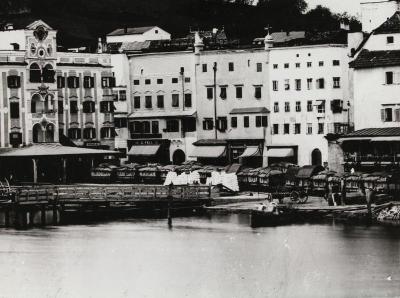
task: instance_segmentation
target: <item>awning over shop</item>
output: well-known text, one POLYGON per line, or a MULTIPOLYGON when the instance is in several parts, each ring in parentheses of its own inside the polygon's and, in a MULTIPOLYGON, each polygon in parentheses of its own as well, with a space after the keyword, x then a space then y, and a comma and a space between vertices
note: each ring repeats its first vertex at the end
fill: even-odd
POLYGON ((241 158, 250 157, 261 156, 261 154, 258 146, 250 146, 246 148, 243 154, 238 157, 241 158))
POLYGON ((151 156, 156 155, 159 149, 160 149, 160 145, 139 145, 137 146, 131 146, 133 147, 129 150, 128 155, 133 156, 151 156))
POLYGON ((294 156, 294 152, 293 148, 272 148, 268 150, 267 155, 270 157, 279 157, 281 158, 290 157, 294 156))
POLYGON ((400 141, 400 136, 387 136, 385 137, 377 137, 371 138, 370 142, 387 142, 400 141))
POLYGON ((216 158, 224 156, 226 152, 226 147, 224 146, 196 146, 193 151, 191 155, 191 157, 208 158, 216 158))

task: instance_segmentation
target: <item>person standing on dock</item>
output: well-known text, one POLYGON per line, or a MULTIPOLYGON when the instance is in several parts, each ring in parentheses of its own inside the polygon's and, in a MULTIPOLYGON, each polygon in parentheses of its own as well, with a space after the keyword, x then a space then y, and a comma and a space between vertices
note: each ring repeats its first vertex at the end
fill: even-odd
POLYGON ((346 199, 346 183, 344 178, 343 177, 340 181, 341 185, 341 205, 345 205, 346 199))
POLYGON ((375 189, 373 188, 366 188, 365 191, 366 195, 366 199, 368 214, 368 220, 371 220, 372 218, 372 210, 371 205, 374 199, 375 195, 375 189))

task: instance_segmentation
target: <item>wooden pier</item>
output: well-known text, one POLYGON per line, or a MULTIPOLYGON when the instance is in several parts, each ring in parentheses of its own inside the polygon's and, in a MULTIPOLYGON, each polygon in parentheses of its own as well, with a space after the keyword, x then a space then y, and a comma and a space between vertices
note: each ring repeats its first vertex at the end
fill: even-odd
POLYGON ((212 198, 218 195, 218 191, 206 186, 161 186, 139 185, 130 186, 126 185, 113 185, 109 186, 99 185, 75 185, 73 186, 43 186, 35 188, 15 188, 15 195, 12 199, 5 201, 0 201, 0 226, 7 227, 27 228, 33 226, 56 225, 62 223, 67 215, 111 215, 116 216, 137 213, 149 213, 156 211, 171 215, 171 209, 198 208, 211 205, 212 198))

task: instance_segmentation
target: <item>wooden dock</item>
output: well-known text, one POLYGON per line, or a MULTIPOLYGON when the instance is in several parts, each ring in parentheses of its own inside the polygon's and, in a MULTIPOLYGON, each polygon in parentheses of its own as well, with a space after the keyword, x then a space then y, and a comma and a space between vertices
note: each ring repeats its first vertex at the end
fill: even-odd
POLYGON ((197 208, 211 205, 212 198, 218 196, 218 191, 207 186, 178 186, 126 185, 74 185, 70 186, 43 186, 35 188, 16 188, 14 197, 6 201, 0 201, 0 226, 24 228, 32 226, 43 226, 62 223, 66 215, 75 214, 111 214, 115 215, 131 213, 135 211, 151 212, 156 210, 171 214, 172 209, 197 208))

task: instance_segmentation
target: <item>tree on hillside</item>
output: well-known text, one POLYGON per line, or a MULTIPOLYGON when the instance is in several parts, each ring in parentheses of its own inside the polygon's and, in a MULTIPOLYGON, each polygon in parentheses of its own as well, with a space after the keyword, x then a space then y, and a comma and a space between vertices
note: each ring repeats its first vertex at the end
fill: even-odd
POLYGON ((273 31, 284 30, 297 30, 302 29, 303 25, 303 14, 307 8, 307 3, 303 0, 259 0, 257 6, 262 12, 266 21, 273 27, 273 31))

